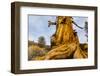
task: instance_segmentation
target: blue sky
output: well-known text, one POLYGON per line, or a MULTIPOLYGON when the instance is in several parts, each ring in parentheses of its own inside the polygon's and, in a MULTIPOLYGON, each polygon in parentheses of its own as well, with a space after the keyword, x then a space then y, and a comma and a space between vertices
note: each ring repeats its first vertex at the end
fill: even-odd
MULTIPOLYGON (((48 21, 50 20, 51 21, 55 21, 56 20, 56 16, 43 16, 29 15, 28 29, 29 33, 28 31, 29 34, 28 39, 32 41, 38 42, 38 38, 41 36, 44 36, 45 38, 46 44, 49 45, 50 45, 50 37, 53 36, 51 35, 55 33, 56 26, 52 26, 48 27, 48 21)), ((87 42, 87 38, 85 37, 85 33, 84 29, 81 29, 77 28, 74 24, 73 27, 77 32, 79 37, 80 42, 83 43, 87 42)), ((87 21, 87 17, 73 17, 74 20, 79 26, 84 27, 84 22, 87 21)))

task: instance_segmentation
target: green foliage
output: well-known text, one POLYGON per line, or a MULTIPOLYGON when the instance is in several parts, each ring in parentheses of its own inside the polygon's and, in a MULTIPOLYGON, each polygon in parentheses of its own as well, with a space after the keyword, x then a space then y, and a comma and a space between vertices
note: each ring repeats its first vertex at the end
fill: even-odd
POLYGON ((41 35, 38 39, 38 43, 40 47, 44 47, 45 45, 45 38, 42 36, 41 35))
POLYGON ((87 34, 88 32, 88 22, 86 20, 85 25, 85 30, 87 34))

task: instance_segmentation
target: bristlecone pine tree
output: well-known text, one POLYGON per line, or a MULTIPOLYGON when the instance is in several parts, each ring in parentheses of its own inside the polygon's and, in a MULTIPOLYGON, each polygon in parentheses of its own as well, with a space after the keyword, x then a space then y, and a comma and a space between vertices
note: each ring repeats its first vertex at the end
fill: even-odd
POLYGON ((73 24, 72 26, 73 21, 72 17, 68 16, 59 16, 57 17, 56 28, 56 32, 52 35, 51 40, 51 50, 43 57, 41 58, 44 60, 49 60, 58 59, 62 59, 77 58, 87 58, 88 54, 87 56, 87 51, 83 50, 80 46, 79 40, 77 34, 73 29, 73 24))

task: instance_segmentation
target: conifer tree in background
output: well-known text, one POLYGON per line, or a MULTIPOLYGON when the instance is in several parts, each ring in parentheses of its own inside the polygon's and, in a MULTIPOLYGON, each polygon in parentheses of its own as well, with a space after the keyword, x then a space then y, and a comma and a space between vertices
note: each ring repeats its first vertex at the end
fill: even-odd
POLYGON ((44 47, 45 45, 45 38, 42 36, 41 35, 38 39, 38 43, 40 47, 44 47))
POLYGON ((88 22, 86 20, 85 24, 85 28, 84 26, 86 34, 85 35, 87 38, 87 42, 88 40, 88 22))

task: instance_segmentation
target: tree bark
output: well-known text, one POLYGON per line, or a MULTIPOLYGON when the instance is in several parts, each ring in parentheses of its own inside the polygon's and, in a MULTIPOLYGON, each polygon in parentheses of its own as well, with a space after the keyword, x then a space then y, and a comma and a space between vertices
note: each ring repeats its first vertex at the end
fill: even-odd
POLYGON ((68 16, 58 16, 57 18, 56 31, 54 35, 52 35, 51 40, 51 50, 44 56, 44 60, 60 59, 64 59, 75 58, 87 58, 87 52, 82 50, 80 46, 79 40, 77 34, 73 29, 72 21, 72 17, 68 16))

